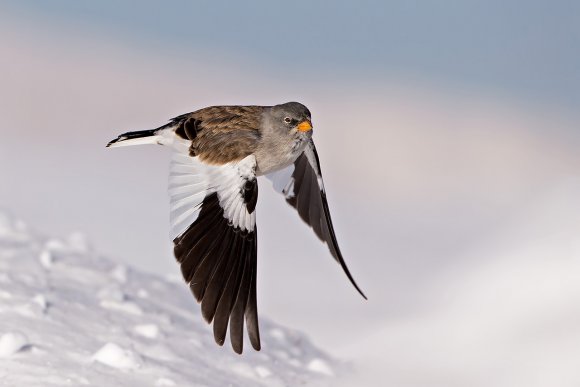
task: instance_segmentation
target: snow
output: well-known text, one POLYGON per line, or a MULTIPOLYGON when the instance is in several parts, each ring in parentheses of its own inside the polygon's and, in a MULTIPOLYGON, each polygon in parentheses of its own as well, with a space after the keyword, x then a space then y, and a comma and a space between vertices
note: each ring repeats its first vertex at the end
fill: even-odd
POLYGON ((268 368, 267 368, 263 366, 256 366, 255 369, 256 373, 262 378, 266 378, 273 374, 272 373, 268 368))
POLYGON ((324 360, 316 358, 316 359, 311 360, 307 367, 309 370, 330 376, 333 376, 334 374, 331 368, 324 360))
POLYGON ((0 358, 3 358, 11 356, 22 350, 27 346, 28 342, 27 337, 23 334, 19 332, 8 332, 0 337, 0 358))
POLYGON ((175 386, 176 384, 173 380, 166 378, 160 378, 156 380, 155 386, 160 387, 164 387, 175 386))
POLYGON ((97 351, 93 357, 93 360, 114 368, 123 369, 133 369, 141 367, 142 360, 139 356, 130 350, 126 350, 113 343, 107 343, 102 348, 97 351))
POLYGON ((174 279, 144 273, 105 258, 92 248, 86 237, 77 232, 66 238, 46 238, 30 229, 20 221, 0 211, 0 384, 10 386, 61 386, 65 385, 166 386, 190 385, 209 386, 240 386, 331 385, 344 366, 315 347, 302 334, 280 326, 261 316, 263 347, 262 352, 255 352, 247 345, 243 355, 234 354, 228 343, 221 348, 215 344, 211 329, 202 319, 198 307, 184 284, 174 279))
POLYGON ((49 305, 47 300, 46 300, 45 296, 41 294, 37 294, 32 300, 39 306, 41 311, 44 312, 46 311, 49 305))
POLYGON ((134 331, 138 334, 144 337, 152 339, 156 339, 158 337, 159 333, 159 327, 155 324, 142 324, 144 325, 139 325, 135 326, 134 331))

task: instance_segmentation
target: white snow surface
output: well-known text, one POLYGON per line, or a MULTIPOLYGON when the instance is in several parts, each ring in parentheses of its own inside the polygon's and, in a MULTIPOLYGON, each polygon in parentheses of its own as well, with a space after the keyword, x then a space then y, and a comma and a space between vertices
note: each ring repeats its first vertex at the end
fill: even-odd
POLYGON ((65 239, 46 238, 28 229, 24 223, 0 211, 0 386, 243 386, 334 385, 344 366, 312 345, 304 335, 269 321, 261 316, 262 351, 256 352, 247 344, 242 355, 236 355, 228 345, 220 347, 215 344, 211 329, 202 319, 198 306, 185 285, 170 279, 143 273, 100 256, 79 232, 65 239))

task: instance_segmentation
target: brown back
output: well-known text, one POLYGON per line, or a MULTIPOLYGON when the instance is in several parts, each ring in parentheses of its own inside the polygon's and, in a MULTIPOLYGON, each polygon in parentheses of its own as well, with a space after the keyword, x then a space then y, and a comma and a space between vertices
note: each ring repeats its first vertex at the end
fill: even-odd
POLYGON ((174 118, 173 122, 177 124, 176 135, 193 141, 190 150, 190 155, 199 157, 204 162, 218 165, 233 161, 238 161, 251 154, 255 151, 261 136, 259 131, 264 107, 256 106, 212 106, 174 118))

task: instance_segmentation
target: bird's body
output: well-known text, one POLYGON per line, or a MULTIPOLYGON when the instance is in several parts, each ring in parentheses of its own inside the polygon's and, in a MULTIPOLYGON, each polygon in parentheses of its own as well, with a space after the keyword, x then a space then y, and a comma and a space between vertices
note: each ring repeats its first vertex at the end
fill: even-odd
POLYGON ((307 107, 295 102, 272 106, 213 106, 179 116, 158 129, 124 133, 106 146, 118 146, 155 143, 172 147, 175 151, 172 159, 169 190, 171 199, 171 229, 176 259, 181 265, 183 275, 201 306, 204 319, 213 323, 216 342, 223 344, 228 324, 232 346, 236 352, 242 353, 244 316, 252 346, 259 351, 260 345, 256 299, 256 283, 257 235, 255 210, 258 194, 257 176, 265 175, 273 181, 275 189, 284 194, 288 203, 295 207, 303 220, 312 227, 318 237, 328 245, 331 253, 340 264, 355 287, 360 292, 345 264, 337 244, 329 212, 317 154, 312 139, 311 117, 307 107))

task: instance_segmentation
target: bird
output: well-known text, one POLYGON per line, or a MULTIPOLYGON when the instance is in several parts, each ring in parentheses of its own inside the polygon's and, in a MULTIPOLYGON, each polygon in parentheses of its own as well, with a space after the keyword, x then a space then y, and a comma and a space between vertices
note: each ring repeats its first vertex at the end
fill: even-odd
POLYGON ((171 235, 174 246, 174 255, 179 264, 183 277, 201 308, 203 318, 213 326, 214 339, 219 346, 224 345, 228 324, 232 349, 239 354, 243 352, 244 321, 251 346, 257 351, 261 350, 256 293, 257 267, 257 241, 256 208, 258 193, 257 176, 266 176, 322 242, 327 244, 330 253, 339 264, 356 290, 366 299, 365 295, 356 283, 347 266, 340 251, 330 215, 319 159, 312 137, 313 129, 310 111, 301 103, 290 102, 271 106, 211 106, 175 117, 166 124, 155 129, 123 133, 107 144, 109 148, 145 144, 157 144, 172 147, 169 183, 171 235))

